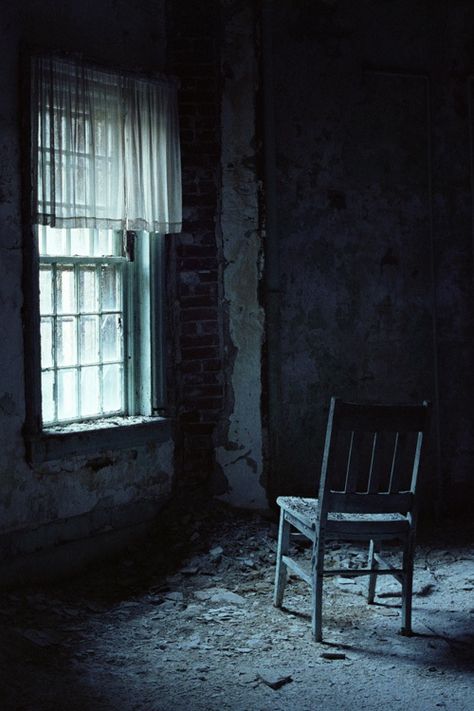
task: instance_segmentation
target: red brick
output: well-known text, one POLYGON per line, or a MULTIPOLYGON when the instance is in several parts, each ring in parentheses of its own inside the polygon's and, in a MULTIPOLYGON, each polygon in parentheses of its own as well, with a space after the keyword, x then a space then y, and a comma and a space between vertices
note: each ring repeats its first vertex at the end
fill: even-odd
POLYGON ((222 408, 223 402, 222 397, 215 397, 213 398, 199 398, 197 401, 200 409, 211 410, 218 410, 222 408))
POLYGON ((202 363, 198 360, 193 361, 188 361, 180 363, 180 369, 183 374, 190 373, 196 373, 202 371, 202 363))
POLYGON ((212 372, 206 373, 195 373, 185 374, 183 377, 183 383, 186 385, 215 384, 219 384, 220 378, 218 373, 212 372))
POLYGON ((205 334, 203 335, 191 335, 183 336, 180 341, 182 348, 197 347, 218 345, 219 339, 216 334, 205 334))
POLYGON ((198 332, 202 333, 211 334, 219 334, 219 324, 215 321, 203 321, 198 323, 198 332))
POLYGON ((218 277, 217 271, 211 271, 207 272, 202 272, 199 274, 201 283, 202 282, 217 282, 217 275, 218 277))
POLYGON ((214 306, 215 302, 213 295, 208 293, 209 294, 198 295, 186 297, 181 297, 180 302, 182 308, 197 307, 205 307, 214 306))
POLYGON ((215 258, 216 254, 216 247, 212 245, 208 245, 194 244, 190 245, 187 244, 178 246, 177 252, 178 256, 183 257, 194 257, 203 258, 210 257, 215 258))
POLYGON ((188 309, 183 309, 181 312, 181 317, 183 321, 217 320, 217 308, 190 308, 188 309))
POLYGON ((186 423, 186 432, 197 435, 204 434, 211 434, 215 428, 215 422, 195 422, 191 423, 186 423))
POLYGON ((222 397, 223 394, 222 385, 212 385, 205 384, 198 386, 194 386, 186 391, 186 396, 191 398, 197 402, 201 403, 202 399, 216 397, 222 397))
POLYGON ((206 257, 202 258, 194 257, 187 257, 178 260, 178 268, 188 271, 213 270, 217 269, 217 259, 214 257, 206 257))
POLYGON ((219 348, 215 346, 205 346, 207 347, 202 347, 182 348, 182 359, 188 361, 197 360, 201 361, 205 359, 216 359, 219 355, 219 348))
POLYGON ((196 322, 186 322, 181 325, 181 334, 184 335, 192 335, 197 333, 198 331, 198 323, 196 322))
POLYGON ((222 363, 220 359, 207 359, 202 362, 202 370, 206 372, 213 371, 217 371, 221 370, 222 366, 222 363))

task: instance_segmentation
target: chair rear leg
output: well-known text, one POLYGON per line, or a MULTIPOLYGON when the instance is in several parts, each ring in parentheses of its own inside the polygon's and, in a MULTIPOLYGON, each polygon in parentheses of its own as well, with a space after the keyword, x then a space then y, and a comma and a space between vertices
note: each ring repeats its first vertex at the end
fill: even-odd
POLYGON ((414 548, 410 540, 405 547, 403 555, 403 569, 404 571, 402 581, 402 621, 401 634, 407 636, 412 635, 412 598, 413 578, 414 556, 414 548))
POLYGON ((287 579, 287 567, 282 560, 282 555, 287 555, 289 551, 290 525, 285 518, 283 509, 281 510, 280 515, 278 542, 276 561, 275 586, 274 589, 274 606, 281 607, 287 579))
POLYGON ((324 560, 324 545, 316 544, 313 551, 312 568, 312 583, 311 587, 312 601, 312 636, 314 641, 318 642, 322 642, 322 602, 323 582, 324 560))
POLYGON ((368 604, 373 604, 374 602, 376 588, 377 574, 378 563, 375 557, 375 553, 380 553, 380 543, 373 540, 370 541, 368 560, 368 567, 373 571, 370 575, 369 579, 368 594, 368 604))

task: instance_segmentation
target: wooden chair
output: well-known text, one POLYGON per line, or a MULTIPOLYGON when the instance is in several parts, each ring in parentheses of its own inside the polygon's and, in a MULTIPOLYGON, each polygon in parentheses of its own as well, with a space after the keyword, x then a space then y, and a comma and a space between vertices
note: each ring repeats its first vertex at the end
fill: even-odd
POLYGON ((332 397, 327 426, 318 498, 279 497, 280 519, 274 597, 274 605, 280 608, 282 604, 288 569, 299 576, 312 587, 312 634, 315 641, 322 642, 322 600, 323 578, 328 575, 369 576, 368 603, 374 603, 377 575, 393 575, 402 585, 402 634, 411 635, 411 609, 416 516, 416 487, 422 445, 429 423, 430 406, 426 401, 419 405, 396 405, 351 403, 332 397), (367 568, 324 569, 324 559, 326 539, 370 540, 367 568), (311 570, 306 569, 295 557, 290 557, 290 532, 294 529, 312 542, 313 548, 311 570), (380 557, 380 542, 388 540, 399 541, 403 552, 402 567, 392 567, 380 557))

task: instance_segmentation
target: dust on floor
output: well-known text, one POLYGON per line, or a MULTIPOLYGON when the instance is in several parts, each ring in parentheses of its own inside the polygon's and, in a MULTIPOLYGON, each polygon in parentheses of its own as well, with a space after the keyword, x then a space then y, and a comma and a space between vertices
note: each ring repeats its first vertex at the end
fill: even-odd
MULTIPOLYGON (((170 508, 149 541, 130 547, 123 558, 66 583, 2 593, 0 600, 0 710, 5 711, 87 710, 154 711, 242 711, 311 711, 317 707, 337 711, 357 708, 461 711, 474 708, 474 551, 472 528, 451 535, 449 527, 422 541, 417 549, 413 619, 415 636, 401 637, 399 584, 381 578, 375 605, 366 605, 366 579, 338 577, 325 580, 323 609, 324 643, 316 645, 311 639, 308 589, 302 581, 290 578, 282 611, 271 607, 277 525, 263 517, 238 513, 217 505, 199 511, 170 508)), ((365 558, 366 549, 345 543, 331 545, 327 563, 351 567, 365 558)))

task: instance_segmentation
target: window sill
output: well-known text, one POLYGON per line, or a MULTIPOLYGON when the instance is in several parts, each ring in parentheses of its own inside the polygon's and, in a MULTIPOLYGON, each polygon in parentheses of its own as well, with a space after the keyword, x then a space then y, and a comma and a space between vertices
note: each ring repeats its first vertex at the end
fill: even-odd
POLYGON ((85 423, 76 423, 48 428, 38 434, 26 435, 25 439, 28 461, 34 464, 61 459, 65 457, 87 455, 104 450, 114 450, 127 449, 152 443, 162 443, 171 437, 171 420, 160 417, 150 417, 136 416, 134 417, 116 417, 85 423))

